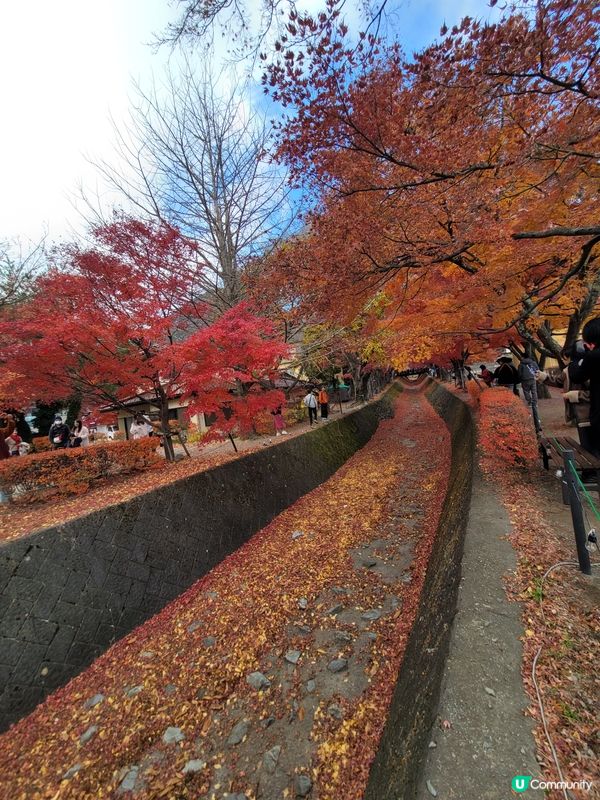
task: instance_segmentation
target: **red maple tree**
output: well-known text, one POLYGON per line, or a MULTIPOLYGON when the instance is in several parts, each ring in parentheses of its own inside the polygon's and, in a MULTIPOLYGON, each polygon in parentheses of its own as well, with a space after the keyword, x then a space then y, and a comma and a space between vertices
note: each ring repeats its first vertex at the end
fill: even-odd
MULTIPOLYGON (((284 398, 268 390, 269 380, 285 350, 266 321, 253 315, 245 305, 231 309, 222 319, 215 320, 199 294, 201 267, 195 243, 170 226, 152 224, 127 217, 118 217, 111 223, 92 230, 93 248, 69 246, 56 254, 60 263, 38 280, 34 299, 20 308, 11 321, 0 324, 5 376, 4 394, 28 401, 61 399, 74 394, 90 403, 125 408, 127 401, 139 396, 157 408, 162 433, 169 434, 169 400, 184 395, 192 400, 191 409, 227 413, 229 420, 214 430, 230 430, 237 424, 246 429, 249 417, 259 408, 271 408, 284 398)), ((174 457, 169 436, 165 434, 166 455, 174 457)))

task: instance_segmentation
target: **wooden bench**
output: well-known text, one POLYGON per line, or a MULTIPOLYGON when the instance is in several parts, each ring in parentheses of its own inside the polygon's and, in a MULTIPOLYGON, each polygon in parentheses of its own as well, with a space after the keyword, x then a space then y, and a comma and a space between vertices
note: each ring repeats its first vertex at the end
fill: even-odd
POLYGON ((595 487, 600 497, 600 459, 596 457, 583 448, 577 441, 567 436, 559 436, 555 437, 540 437, 540 450, 545 470, 549 469, 551 460, 556 467, 564 468, 564 450, 572 450, 575 465, 578 473, 587 472, 586 483, 590 484, 589 474, 593 472, 595 487))

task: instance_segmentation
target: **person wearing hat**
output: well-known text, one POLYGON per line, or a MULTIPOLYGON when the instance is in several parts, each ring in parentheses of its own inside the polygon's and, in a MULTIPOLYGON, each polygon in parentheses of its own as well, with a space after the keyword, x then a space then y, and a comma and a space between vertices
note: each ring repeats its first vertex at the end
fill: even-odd
POLYGON ((508 388, 512 388, 513 392, 517 395, 519 394, 517 385, 520 381, 518 372, 513 363, 511 357, 507 356, 503 356, 497 359, 498 366, 494 372, 494 379, 498 386, 502 386, 508 388))
POLYGON ((53 450, 68 448, 70 437, 70 429, 63 421, 61 415, 56 415, 54 422, 49 431, 49 439, 53 450))

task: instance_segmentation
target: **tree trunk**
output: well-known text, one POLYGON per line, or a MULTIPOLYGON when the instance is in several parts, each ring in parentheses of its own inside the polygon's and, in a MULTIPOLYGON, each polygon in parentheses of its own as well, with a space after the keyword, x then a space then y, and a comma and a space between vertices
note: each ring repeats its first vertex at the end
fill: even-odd
POLYGON ((166 459, 172 463, 175 459, 174 449, 171 437, 171 433, 169 423, 169 416, 168 399, 165 397, 161 397, 160 412, 161 434, 162 432, 164 450, 166 459))

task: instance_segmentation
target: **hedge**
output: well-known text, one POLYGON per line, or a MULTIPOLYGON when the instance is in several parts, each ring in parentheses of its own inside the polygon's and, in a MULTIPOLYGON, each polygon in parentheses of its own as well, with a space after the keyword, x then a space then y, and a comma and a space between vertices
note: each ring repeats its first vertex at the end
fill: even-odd
POLYGON ((158 438, 150 437, 138 440, 106 443, 83 448, 66 449, 12 458, 0 462, 0 488, 12 502, 43 501, 53 497, 85 493, 94 481, 130 472, 146 470, 163 461, 155 452, 159 444, 158 438))
POLYGON ((529 410, 522 400, 509 389, 496 387, 482 392, 479 399, 480 413, 480 437, 485 449, 492 449, 507 465, 528 468, 532 467, 538 459, 538 448, 533 421, 529 410))
POLYGON ((33 452, 38 453, 43 452, 47 452, 52 450, 52 445, 47 436, 45 437, 42 436, 38 437, 33 437, 32 442, 32 448, 33 452))

